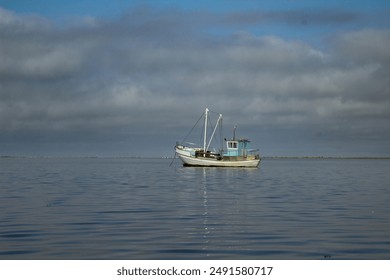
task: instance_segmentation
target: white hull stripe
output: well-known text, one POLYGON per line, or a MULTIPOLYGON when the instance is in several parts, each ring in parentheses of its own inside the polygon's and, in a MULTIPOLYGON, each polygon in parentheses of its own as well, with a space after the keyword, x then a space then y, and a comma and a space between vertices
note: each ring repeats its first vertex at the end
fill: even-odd
POLYGON ((213 159, 205 158, 197 158, 190 156, 184 155, 180 153, 178 153, 178 155, 185 165, 195 166, 220 167, 256 167, 259 165, 260 159, 251 160, 235 161, 226 161, 213 159))

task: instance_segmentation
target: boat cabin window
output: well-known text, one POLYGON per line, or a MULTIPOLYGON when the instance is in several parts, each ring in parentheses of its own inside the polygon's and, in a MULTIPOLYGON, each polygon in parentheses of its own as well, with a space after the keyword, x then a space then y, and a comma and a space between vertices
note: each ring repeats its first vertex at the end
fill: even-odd
POLYGON ((228 149, 237 149, 238 145, 238 142, 236 141, 229 141, 227 142, 228 146, 228 149))

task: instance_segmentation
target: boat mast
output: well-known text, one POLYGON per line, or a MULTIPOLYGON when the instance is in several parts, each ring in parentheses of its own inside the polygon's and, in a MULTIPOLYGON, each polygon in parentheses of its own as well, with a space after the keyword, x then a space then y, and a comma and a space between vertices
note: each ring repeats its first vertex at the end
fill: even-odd
POLYGON ((219 114, 219 117, 217 121, 214 129, 211 136, 208 144, 206 148, 206 150, 208 150, 211 144, 211 142, 217 129, 219 125, 222 120, 222 114, 219 114))
POLYGON ((204 155, 205 157, 206 152, 207 136, 207 128, 208 114, 209 110, 207 107, 205 110, 205 116, 204 131, 204 143, 203 147, 204 155))

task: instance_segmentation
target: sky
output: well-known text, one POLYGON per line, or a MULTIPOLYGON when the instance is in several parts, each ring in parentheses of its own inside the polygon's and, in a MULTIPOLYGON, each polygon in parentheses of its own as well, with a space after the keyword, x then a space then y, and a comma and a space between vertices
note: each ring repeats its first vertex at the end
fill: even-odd
POLYGON ((90 0, 82 1, 0 0, 0 155, 19 156, 173 156, 175 142, 183 139, 206 108, 223 114, 225 137, 231 137, 233 128, 237 124, 237 135, 251 139, 253 148, 259 148, 262 156, 390 156, 390 1, 310 1, 288 0, 262 1, 249 0, 235 1, 188 1, 168 0, 164 1, 90 0))

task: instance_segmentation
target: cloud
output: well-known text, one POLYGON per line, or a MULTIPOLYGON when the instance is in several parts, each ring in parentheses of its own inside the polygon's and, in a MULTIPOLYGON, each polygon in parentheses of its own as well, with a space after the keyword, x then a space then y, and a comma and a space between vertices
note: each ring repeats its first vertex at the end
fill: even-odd
POLYGON ((38 16, 34 15, 30 15, 20 16, 10 11, 0 7, 0 30, 2 34, 6 34, 25 33, 33 31, 46 30, 50 29, 51 25, 50 21, 38 16))
MULTIPOLYGON (((206 106, 226 114, 226 124, 242 123, 245 129, 250 125, 258 131, 266 128, 270 131, 288 131, 292 129, 312 135, 327 135, 326 139, 333 137, 339 141, 374 138, 385 144, 390 134, 387 123, 390 116, 389 78, 390 54, 386 47, 390 44, 390 30, 365 29, 338 34, 329 43, 331 47, 319 49, 301 40, 287 40, 277 36, 259 36, 246 31, 239 31, 226 35, 213 36, 208 32, 216 20, 240 21, 236 14, 209 17, 209 13, 194 13, 177 10, 158 11, 143 8, 129 11, 121 17, 112 21, 88 18, 71 25, 61 27, 35 16, 22 16, 0 8, 0 127, 3 134, 0 138, 2 142, 17 141, 21 136, 33 139, 58 139, 58 135, 68 135, 66 139, 90 139, 87 135, 95 135, 96 141, 100 139, 139 141, 163 150, 156 137, 172 143, 183 135, 206 106)), ((341 12, 334 15, 326 14, 315 20, 340 23, 355 19, 353 14, 341 12)), ((270 14, 265 17, 291 21, 299 18, 298 12, 288 14, 270 14)), ((298 137, 294 141, 307 141, 298 137)), ((316 21, 308 16, 309 21, 316 21)))
POLYGON ((334 24, 336 25, 343 24, 355 21, 361 18, 360 14, 351 11, 335 10, 328 9, 324 10, 303 10, 291 10, 269 11, 262 10, 246 11, 242 11, 229 14, 224 18, 226 23, 235 24, 243 24, 247 25, 271 23, 280 23, 290 25, 311 25, 334 24))

